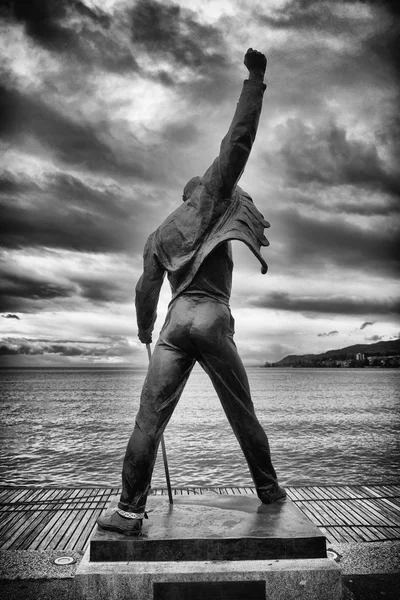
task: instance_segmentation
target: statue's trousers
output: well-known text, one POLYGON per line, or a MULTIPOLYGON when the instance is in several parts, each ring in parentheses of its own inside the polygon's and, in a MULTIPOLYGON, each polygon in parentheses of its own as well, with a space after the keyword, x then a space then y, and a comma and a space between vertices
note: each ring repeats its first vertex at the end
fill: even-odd
POLYGON ((128 443, 123 465, 122 480, 123 487, 119 507, 125 511, 140 512, 144 510, 161 436, 175 408, 194 365, 197 360, 209 376, 218 395, 224 410, 245 456, 260 499, 272 497, 278 490, 277 477, 271 461, 268 439, 255 414, 246 373, 233 340, 233 320, 228 305, 206 297, 182 295, 171 305, 151 359, 148 372, 141 395, 140 406, 133 432, 128 443))

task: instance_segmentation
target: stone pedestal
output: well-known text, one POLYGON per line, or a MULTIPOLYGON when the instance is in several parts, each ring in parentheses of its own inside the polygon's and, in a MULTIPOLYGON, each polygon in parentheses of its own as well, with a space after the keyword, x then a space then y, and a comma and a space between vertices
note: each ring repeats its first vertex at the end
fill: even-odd
POLYGON ((182 496, 174 498, 174 505, 169 505, 165 497, 150 497, 148 502, 149 520, 145 521, 141 537, 127 537, 97 529, 93 534, 88 548, 76 574, 74 589, 76 600, 168 600, 209 600, 213 599, 236 600, 319 600, 339 600, 341 596, 341 579, 338 564, 326 558, 326 544, 324 536, 289 500, 265 506, 254 496, 182 496))

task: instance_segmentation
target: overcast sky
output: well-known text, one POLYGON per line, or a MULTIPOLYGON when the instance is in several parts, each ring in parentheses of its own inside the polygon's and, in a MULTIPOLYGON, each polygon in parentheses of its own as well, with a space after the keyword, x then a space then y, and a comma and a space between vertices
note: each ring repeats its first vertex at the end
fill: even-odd
MULTIPOLYGON (((174 2, 147 0, 20 0, 0 9, 1 122, 0 221, 1 330, 0 366, 116 365, 137 366, 147 364, 146 350, 138 341, 133 290, 141 273, 143 246, 148 236, 181 201, 182 188, 190 177, 203 174, 219 152, 219 143, 228 129, 246 73, 242 57, 249 46, 267 54, 267 87, 257 138, 240 185, 249 193, 272 227, 266 232, 271 245, 262 252, 269 265, 268 275, 261 275, 259 263, 242 243, 234 242, 234 280, 231 306, 236 322, 236 342, 245 364, 261 364, 293 353, 300 354, 400 337, 399 243, 400 181, 399 52, 399 12, 395 2, 285 0, 185 0, 174 2)), ((164 319, 170 294, 167 281, 161 293, 156 336, 164 319)))

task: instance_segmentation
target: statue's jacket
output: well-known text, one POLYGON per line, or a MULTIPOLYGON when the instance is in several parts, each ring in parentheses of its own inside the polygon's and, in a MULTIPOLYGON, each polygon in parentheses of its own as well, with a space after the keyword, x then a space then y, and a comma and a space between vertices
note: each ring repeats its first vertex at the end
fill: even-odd
POLYGON ((136 287, 136 306, 139 337, 145 339, 150 337, 156 318, 156 312, 159 295, 165 274, 167 272, 172 294, 171 303, 187 289, 204 260, 220 245, 231 240, 239 240, 245 243, 261 263, 261 272, 266 273, 268 267, 260 252, 260 247, 270 245, 263 231, 269 224, 255 206, 250 196, 236 184, 242 174, 254 142, 261 110, 265 84, 252 80, 246 80, 229 130, 222 142, 219 155, 204 175, 189 199, 181 204, 148 238, 144 251, 144 271, 136 287))

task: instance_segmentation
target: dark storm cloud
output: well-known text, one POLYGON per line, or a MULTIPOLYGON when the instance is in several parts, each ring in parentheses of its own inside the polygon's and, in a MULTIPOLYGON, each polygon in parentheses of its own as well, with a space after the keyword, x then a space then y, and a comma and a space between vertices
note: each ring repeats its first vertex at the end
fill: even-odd
POLYGON ((135 352, 135 348, 130 345, 128 339, 119 337, 120 338, 115 340, 111 338, 101 339, 94 343, 82 341, 66 342, 62 343, 40 340, 9 338, 3 339, 0 348, 0 356, 35 355, 56 354, 67 357, 80 357, 88 359, 92 358, 127 357, 132 356, 135 352))
POLYGON ((1 344, 0 347, 0 356, 10 356, 24 354, 31 354, 30 349, 30 347, 23 344, 20 345, 16 347, 13 347, 6 344, 1 344))
POLYGON ((303 206, 307 211, 311 208, 323 211, 328 214, 342 214, 355 217, 360 216, 369 218, 374 217, 394 217, 400 213, 400 197, 390 196, 377 192, 365 193, 364 188, 359 189, 356 187, 347 186, 341 189, 337 187, 326 187, 319 185, 310 185, 303 191, 299 185, 293 199, 293 203, 298 206, 303 206))
POLYGON ((377 322, 375 321, 368 321, 364 322, 360 327, 360 330, 362 330, 366 328, 367 326, 371 326, 375 324, 377 322))
POLYGON ((338 332, 339 331, 335 330, 328 333, 320 333, 316 335, 319 337, 328 337, 333 336, 338 334, 338 332))
POLYGON ((294 217, 289 232, 290 257, 297 262, 303 258, 311 264, 335 264, 386 273, 399 273, 399 254, 394 217, 400 213, 400 176, 397 165, 400 159, 400 127, 397 108, 399 97, 394 78, 394 62, 383 54, 387 37, 392 36, 391 21, 383 5, 366 13, 354 7, 350 13, 341 11, 339 2, 289 2, 280 10, 264 11, 271 27, 285 28, 290 34, 271 56, 270 74, 276 79, 275 86, 270 85, 267 95, 272 95, 272 110, 287 110, 300 117, 292 117, 274 131, 277 149, 267 154, 267 168, 278 173, 283 189, 292 188, 296 190, 298 207, 310 213, 314 207, 321 211, 352 216, 355 222, 358 215, 368 218, 372 216, 390 217, 386 222, 369 220, 370 228, 364 229, 334 219, 321 222, 294 217), (366 125, 373 114, 368 134, 363 136, 353 127, 342 125, 347 109, 355 124, 366 125), (369 94, 377 97, 378 103, 368 105, 369 94), (312 237, 315 233, 317 237, 314 245, 312 237), (331 44, 333 34, 336 43, 331 44), (345 24, 342 17, 346 13, 345 24))
POLYGON ((264 297, 250 298, 249 303, 254 307, 274 309, 304 313, 318 313, 335 314, 356 315, 373 313, 378 314, 395 314, 400 313, 400 299, 378 299, 346 297, 342 295, 338 296, 298 296, 284 292, 275 292, 264 297))
MULTIPOLYGON (((333 202, 328 206, 325 204, 323 209, 329 212, 340 213, 346 213, 350 215, 357 215, 369 217, 374 216, 388 216, 400 213, 400 197, 387 197, 389 196, 370 197, 367 199, 360 194, 361 197, 353 199, 349 198, 345 201, 337 201, 333 202)), ((317 198, 310 202, 316 206, 320 206, 320 203, 317 198)))
POLYGON ((48 203, 37 207, 33 203, 29 206, 16 206, 10 205, 1 207, 4 220, 0 221, 0 233, 2 246, 12 248, 22 248, 26 246, 37 247, 41 246, 95 252, 127 251, 132 232, 129 228, 129 224, 122 221, 120 231, 114 229, 118 224, 117 220, 111 221, 105 216, 94 215, 80 210, 75 207, 67 208, 62 206, 58 200, 54 200, 54 204, 48 203))
POLYGON ((308 35, 312 32, 328 32, 334 34, 342 34, 352 29, 350 20, 347 15, 340 16, 334 12, 335 5, 353 2, 353 0, 341 2, 336 0, 330 3, 317 0, 292 0, 285 3, 282 8, 275 8, 267 14, 263 14, 255 13, 255 18, 257 17, 261 22, 271 27, 278 29, 301 31, 305 31, 308 35))
POLYGON ((54 305, 55 300, 65 303, 66 307, 75 305, 82 298, 93 304, 119 303, 132 301, 134 293, 134 273, 129 270, 118 270, 118 257, 115 256, 115 269, 110 273, 113 265, 101 268, 98 264, 98 270, 93 272, 89 269, 83 271, 76 268, 64 269, 57 273, 44 274, 16 268, 5 261, 0 264, 0 278, 2 282, 0 292, 0 311, 4 312, 12 310, 16 312, 34 312, 46 309, 54 305))
POLYGON ((0 345, 0 356, 27 355, 59 354, 65 356, 79 356, 83 353, 81 349, 77 348, 54 344, 40 345, 36 343, 31 345, 26 343, 19 343, 21 344, 14 345, 4 344, 0 345))
POLYGON ((182 85, 187 93, 211 103, 218 99, 224 98, 230 93, 229 84, 229 68, 228 53, 222 33, 217 26, 200 23, 195 12, 172 3, 165 4, 154 0, 139 0, 131 10, 131 34, 134 47, 139 51, 143 51, 153 60, 153 70, 143 68, 141 73, 157 80, 166 86, 177 85, 179 81, 179 68, 191 69, 196 76, 195 81, 190 82, 190 88, 186 80, 182 85), (174 74, 167 73, 163 64, 167 60, 174 68, 174 74), (196 80, 201 75, 201 81, 196 80), (158 68, 157 61, 161 61, 158 68))
MULTIPOLYGON (((67 28, 62 25, 62 21, 66 16, 68 3, 64 0, 59 0, 55 2, 52 0, 31 0, 28 2, 25 0, 12 0, 8 4, 10 7, 10 16, 16 17, 14 18, 24 24, 27 35, 31 37, 37 42, 47 48, 61 51, 71 47, 77 43, 76 36, 67 28)), ((73 1, 68 4, 74 5, 73 1)))
MULTIPOLYGON (((77 339, 56 339, 51 341, 52 344, 73 345, 80 344, 84 343, 86 347, 86 345, 99 345, 99 340, 84 340, 84 341, 77 339)), ((23 338, 24 342, 43 343, 48 344, 50 340, 49 339, 35 338, 23 338)), ((101 339, 101 340, 126 339, 121 336, 107 336, 101 339)), ((15 343, 16 338, 7 338, 6 340, 10 341, 14 340, 15 343)))
MULTIPOLYGON (((0 174, 0 195, 6 195, 11 194, 25 190, 32 190, 32 186, 35 187, 35 183, 31 181, 29 185, 24 184, 9 173, 3 172, 5 173, 0 174)), ((1 116, 0 118, 0 128, 1 126, 1 116)))
POLYGON ((390 17, 387 27, 385 28, 384 35, 377 34, 369 37, 365 44, 370 52, 378 57, 379 60, 383 63, 391 65, 398 80, 400 79, 400 6, 397 0, 364 0, 373 7, 377 7, 385 10, 390 17))
MULTIPOLYGON (((280 8, 275 8, 264 14, 257 14, 257 19, 273 28, 287 30, 313 32, 327 32, 337 35, 352 32, 353 28, 353 22, 363 18, 357 8, 358 0, 333 0, 322 2, 318 0, 289 0, 280 8), (352 20, 349 13, 339 9, 346 6, 350 8, 353 4, 355 9, 352 20)), ((388 23, 387 33, 391 32, 397 25, 400 12, 397 0, 360 0, 360 4, 368 5, 378 18, 384 14, 394 19, 388 23)), ((398 55, 392 58, 398 61, 398 55)))
POLYGON ((14 314, 10 314, 10 313, 6 315, 2 315, 3 318, 10 319, 15 319, 20 320, 20 316, 19 318, 18 316, 14 314))
POLYGON ((345 97, 350 112, 358 107, 359 116, 370 119, 370 112, 364 114, 363 102, 371 92, 387 90, 385 103, 381 105, 381 114, 388 110, 397 115, 397 107, 393 97, 393 91, 396 87, 395 74, 398 70, 400 53, 399 43, 400 37, 399 19, 393 17, 385 6, 378 2, 364 2, 365 6, 352 1, 344 2, 333 0, 329 2, 295 0, 287 2, 280 8, 270 8, 266 2, 264 10, 258 9, 255 17, 269 29, 277 29, 281 32, 276 45, 271 52, 269 74, 274 85, 269 86, 268 95, 272 100, 272 110, 277 112, 288 109, 295 113, 301 113, 304 118, 313 121, 328 110, 332 100, 338 99, 339 110, 345 97), (355 95, 356 100, 353 105, 351 94, 355 95))
POLYGON ((214 80, 216 70, 227 66, 223 37, 218 28, 200 23, 194 12, 174 4, 165 4, 150 0, 145 0, 115 7, 114 14, 109 14, 96 7, 95 10, 78 1, 68 0, 33 0, 29 2, 22 0, 15 0, 10 3, 11 9, 5 12, 11 22, 16 20, 24 25, 26 34, 37 44, 63 57, 75 58, 89 67, 99 65, 110 71, 123 72, 136 72, 148 78, 155 79, 167 87, 176 85, 180 78, 166 71, 164 65, 160 63, 157 69, 157 60, 168 61, 178 67, 190 67, 207 80, 214 80), (142 51, 153 58, 152 68, 139 67, 136 58, 140 58, 142 51), (130 33, 130 42, 120 33, 126 28, 130 33))
MULTIPOLYGON (((101 189, 94 189, 75 177, 65 174, 49 175, 46 182, 39 185, 28 179, 13 182, 13 193, 0 194, 0 207, 2 214, 0 225, 1 246, 12 248, 21 248, 25 246, 39 247, 43 246, 93 252, 126 252, 134 250, 140 251, 144 239, 134 234, 139 227, 136 218, 138 194, 132 187, 130 198, 125 197, 120 187, 116 185, 105 186, 101 189)), ((150 209, 146 204, 141 210, 141 214, 147 214, 150 209)))
POLYGON ((388 12, 388 13, 392 15, 400 18, 400 6, 397 0, 361 0, 364 2, 369 3, 372 5, 376 5, 384 7, 388 12))
POLYGON ((112 22, 112 17, 97 7, 95 11, 79 1, 67 0, 30 0, 10 0, 8 11, 3 11, 3 17, 7 18, 10 23, 16 21, 23 24, 27 35, 37 44, 49 51, 84 62, 86 66, 100 65, 111 71, 122 72, 132 70, 137 72, 138 66, 132 54, 132 48, 118 42, 111 28, 112 22), (68 18, 73 16, 73 25, 68 18))
POLYGON ((225 58, 220 49, 223 45, 221 32, 216 28, 210 25, 204 25, 197 21, 194 13, 175 4, 165 4, 152 0, 139 0, 131 11, 132 25, 132 38, 134 43, 142 44, 150 54, 162 57, 170 57, 179 65, 191 67, 195 67, 201 71, 207 71, 211 68, 216 68, 225 65, 225 58))
POLYGON ((346 130, 331 121, 322 127, 311 126, 298 119, 293 118, 288 120, 284 126, 280 126, 277 132, 281 145, 277 155, 281 162, 291 185, 300 185, 316 183, 325 186, 351 185, 374 191, 382 191, 390 195, 396 196, 400 199, 400 176, 398 172, 392 173, 388 171, 378 153, 377 145, 363 140, 349 139, 346 130))
POLYGON ((81 164, 86 164, 90 161, 89 166, 96 166, 100 169, 105 169, 109 160, 113 162, 112 153, 97 137, 90 125, 86 126, 74 122, 60 114, 54 109, 31 96, 0 86, 0 134, 8 141, 22 134, 30 134, 36 137, 40 142, 56 151, 59 157, 68 163, 81 164))
POLYGON ((93 302, 102 304, 109 302, 125 302, 133 300, 134 294, 133 275, 132 280, 128 281, 109 279, 109 273, 103 275, 91 276, 89 273, 84 276, 80 275, 75 275, 74 280, 78 285, 78 291, 80 296, 93 302))
POLYGON ((0 294, 0 311, 4 312, 11 309, 20 312, 30 311, 35 305, 40 307, 57 298, 66 298, 71 296, 74 291, 73 284, 61 284, 49 278, 42 276, 11 272, 11 269, 4 269, 0 268, 0 277, 2 282, 0 294))
POLYGON ((132 135, 130 141, 131 147, 123 148, 125 152, 121 152, 116 155, 107 144, 99 138, 98 131, 103 136, 110 135, 106 123, 96 128, 88 123, 75 121, 65 116, 38 98, 0 85, 0 134, 5 140, 14 142, 17 146, 22 143, 25 135, 33 136, 44 146, 50 149, 61 160, 67 165, 82 167, 86 170, 97 172, 130 176, 147 179, 153 176, 153 170, 147 169, 143 160, 134 158, 138 148, 132 135))
POLYGON ((373 226, 365 228, 360 225, 350 223, 343 218, 333 218, 320 219, 310 216, 301 214, 296 209, 280 211, 276 217, 283 229, 279 234, 284 242, 292 265, 324 265, 335 264, 344 269, 355 268, 362 271, 364 278, 371 272, 377 272, 381 274, 398 275, 400 268, 400 247, 398 243, 399 235, 398 229, 390 223, 380 228, 373 226))

